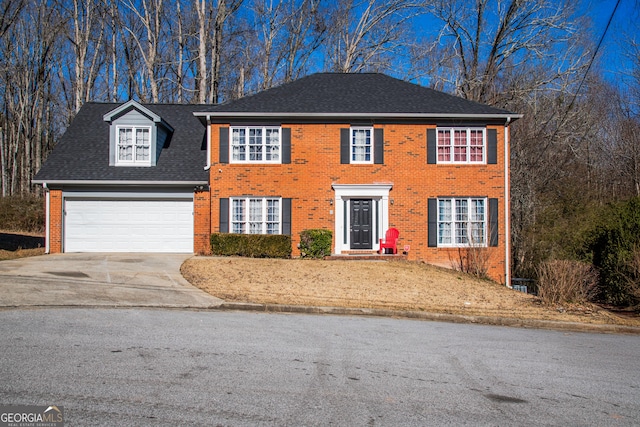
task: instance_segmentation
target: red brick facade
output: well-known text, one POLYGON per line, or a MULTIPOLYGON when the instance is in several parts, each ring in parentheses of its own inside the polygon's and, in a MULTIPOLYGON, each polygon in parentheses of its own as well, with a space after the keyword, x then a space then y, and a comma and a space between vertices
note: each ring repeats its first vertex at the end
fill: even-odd
POLYGON ((373 125, 384 130, 384 164, 340 164, 340 129, 350 127, 349 123, 339 124, 282 124, 283 128, 291 128, 291 164, 231 164, 219 162, 219 129, 230 124, 211 124, 211 167, 210 171, 211 203, 210 232, 219 232, 220 208, 219 199, 247 195, 265 197, 292 198, 291 227, 294 257, 300 255, 297 249, 300 231, 313 228, 335 229, 336 213, 334 184, 391 184, 388 196, 388 226, 400 229, 399 249, 409 246, 408 258, 451 268, 465 250, 428 247, 428 228, 427 205, 429 198, 446 197, 484 197, 498 200, 498 245, 480 250, 488 259, 488 275, 496 281, 505 283, 507 231, 505 224, 505 189, 505 169, 505 126, 487 126, 497 131, 497 164, 464 165, 438 164, 427 164, 427 129, 436 127, 422 124, 395 124, 373 125))
POLYGON ((209 191, 202 190, 194 192, 194 253, 201 254, 210 254, 211 250, 210 242, 211 226, 211 200, 209 191))

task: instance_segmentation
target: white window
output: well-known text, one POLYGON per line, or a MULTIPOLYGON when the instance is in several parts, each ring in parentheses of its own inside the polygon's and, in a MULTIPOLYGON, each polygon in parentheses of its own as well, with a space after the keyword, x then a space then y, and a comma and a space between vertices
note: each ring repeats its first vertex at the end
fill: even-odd
POLYGON ((279 127, 233 127, 231 131, 232 163, 281 163, 281 132, 279 127))
POLYGON ((368 127, 351 127, 350 148, 350 163, 373 163, 373 129, 368 127))
POLYGON ((151 148, 151 131, 150 127, 131 126, 119 126, 117 129, 117 164, 138 164, 151 165, 151 160, 150 156, 151 148))
POLYGON ((231 198, 231 232, 242 234, 281 234, 281 199, 277 198, 264 198, 245 197, 241 198, 231 198))
POLYGON ((438 246, 450 246, 454 247, 465 246, 486 246, 487 237, 486 232, 487 228, 486 199, 482 198, 444 198, 438 200, 438 246))
POLYGON ((482 128, 438 128, 437 133, 437 145, 438 163, 485 163, 486 130, 482 128))

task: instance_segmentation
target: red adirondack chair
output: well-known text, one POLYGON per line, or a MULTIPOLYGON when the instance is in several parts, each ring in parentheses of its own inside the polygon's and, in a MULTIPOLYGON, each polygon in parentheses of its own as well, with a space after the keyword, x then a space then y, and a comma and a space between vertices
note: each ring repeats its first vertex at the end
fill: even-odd
POLYGON ((387 230, 384 241, 380 238, 380 248, 378 252, 381 254, 386 253, 385 249, 390 248, 393 254, 397 254, 397 243, 399 235, 399 231, 395 228, 391 228, 387 230))

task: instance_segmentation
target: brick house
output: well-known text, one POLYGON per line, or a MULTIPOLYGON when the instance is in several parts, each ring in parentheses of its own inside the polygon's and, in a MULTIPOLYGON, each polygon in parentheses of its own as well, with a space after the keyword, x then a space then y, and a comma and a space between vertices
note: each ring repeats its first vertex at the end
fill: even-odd
POLYGON ((451 268, 461 257, 480 256, 490 278, 509 284, 509 124, 521 116, 379 74, 345 74, 319 73, 234 101, 216 106, 116 104, 85 104, 33 182, 47 187, 47 251, 174 251, 207 253, 210 233, 280 233, 292 235, 294 256, 298 255, 299 232, 318 227, 333 231, 333 254, 377 252, 379 240, 391 226, 400 230, 399 248, 406 251, 408 258, 451 268))

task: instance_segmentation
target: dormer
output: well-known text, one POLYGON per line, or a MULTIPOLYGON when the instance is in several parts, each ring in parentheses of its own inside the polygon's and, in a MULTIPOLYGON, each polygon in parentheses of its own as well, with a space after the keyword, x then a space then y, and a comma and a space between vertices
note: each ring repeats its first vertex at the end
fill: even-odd
POLYGON ((134 100, 130 100, 103 116, 103 120, 110 124, 109 151, 109 165, 120 167, 147 167, 156 165, 162 150, 174 130, 170 125, 159 116, 134 100))

